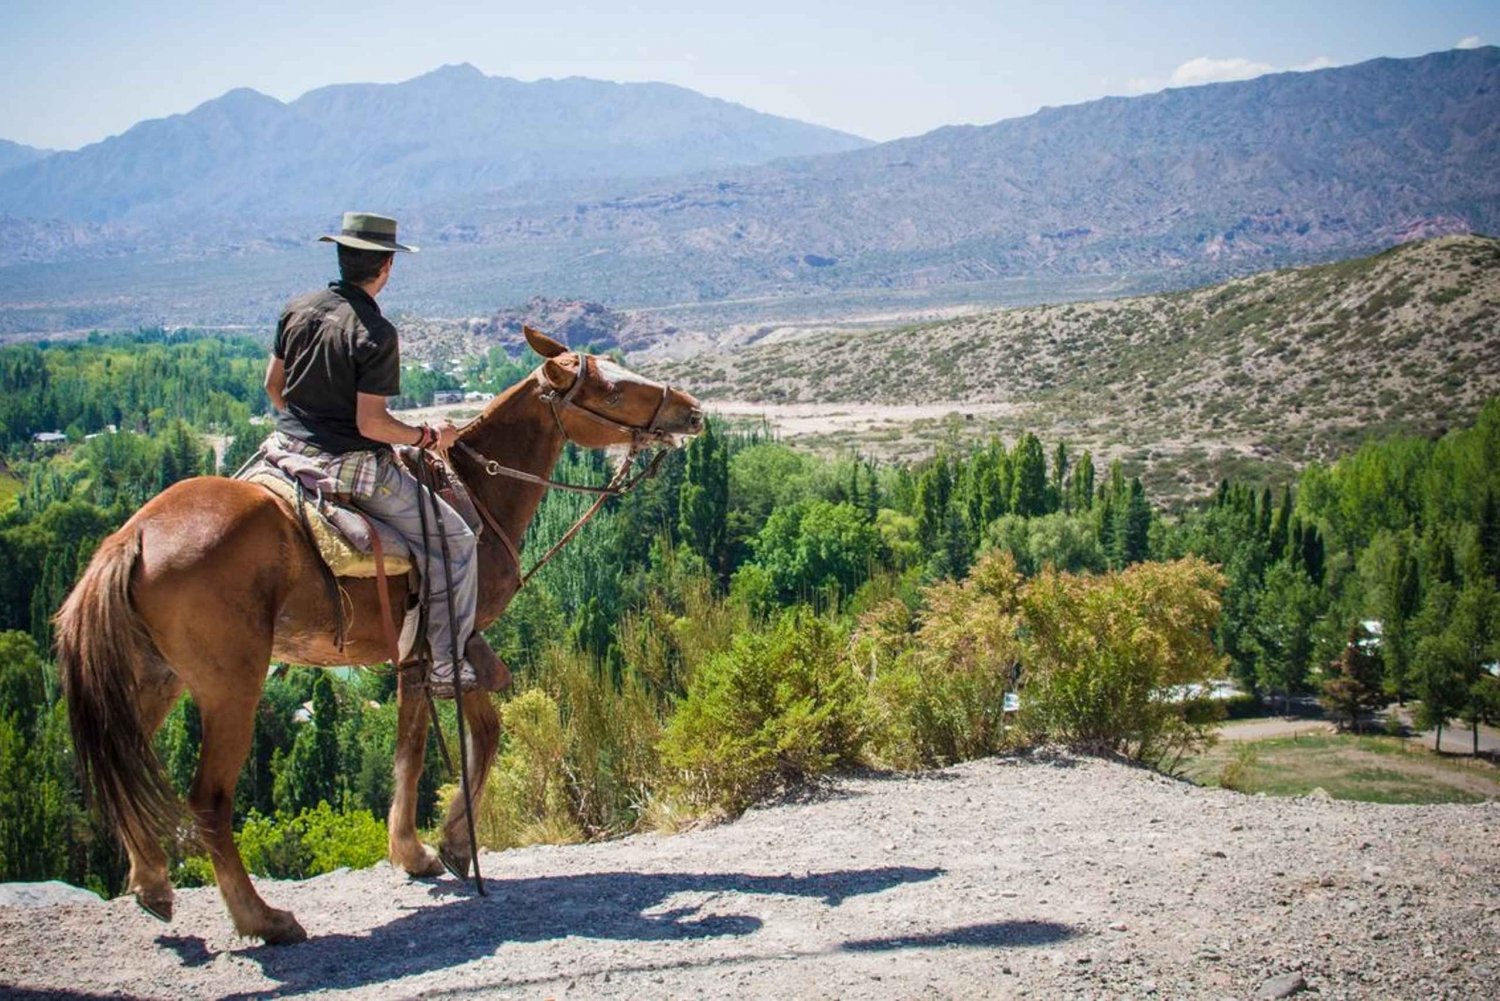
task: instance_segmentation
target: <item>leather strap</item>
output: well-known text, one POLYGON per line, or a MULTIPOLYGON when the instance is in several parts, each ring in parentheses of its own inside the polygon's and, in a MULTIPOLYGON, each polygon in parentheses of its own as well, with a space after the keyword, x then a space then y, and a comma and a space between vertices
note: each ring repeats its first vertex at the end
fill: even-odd
POLYGON ((366 524, 370 533, 376 569, 376 579, 383 637, 387 646, 393 671, 400 670, 401 661, 398 635, 395 628, 391 604, 388 592, 388 581, 385 565, 382 540, 372 520, 368 515, 356 508, 352 508, 366 524))
POLYGON ((293 507, 305 537, 312 550, 334 614, 334 637, 336 648, 341 652, 345 649, 347 633, 343 607, 341 590, 331 568, 322 555, 306 511, 307 500, 305 486, 299 478, 291 476, 294 492, 293 507))

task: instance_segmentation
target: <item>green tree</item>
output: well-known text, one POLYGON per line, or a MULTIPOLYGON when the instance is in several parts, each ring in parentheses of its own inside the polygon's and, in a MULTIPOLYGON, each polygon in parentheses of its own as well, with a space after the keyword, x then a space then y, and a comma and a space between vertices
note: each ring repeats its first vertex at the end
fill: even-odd
POLYGON ((1300 569, 1281 561, 1266 572, 1264 589, 1260 597, 1253 625, 1253 641, 1256 653, 1256 673, 1260 689, 1281 693, 1288 706, 1291 696, 1305 690, 1313 651, 1313 630, 1320 614, 1318 590, 1300 569))
POLYGON ((1152 517, 1151 510, 1139 478, 1132 478, 1123 504, 1115 507, 1111 513, 1115 520, 1114 530, 1111 534, 1111 550, 1109 554, 1113 566, 1120 568, 1145 560, 1149 554, 1149 542, 1152 517))
POLYGON ((681 539, 723 580, 728 574, 728 554, 727 521, 729 505, 729 477, 727 451, 722 436, 715 430, 715 422, 709 421, 704 429, 687 447, 685 475, 680 489, 678 532, 681 539))
POLYGON ((1069 484, 1069 509, 1073 511, 1086 511, 1092 509, 1095 486, 1095 469, 1091 452, 1085 449, 1080 455, 1069 484))
POLYGON ((1418 729, 1436 729, 1436 747, 1440 752, 1443 727, 1463 710, 1468 693, 1465 681, 1465 644, 1457 632, 1445 627, 1452 621, 1457 605, 1457 590, 1450 582, 1438 580, 1426 591, 1417 631, 1419 636, 1413 660, 1415 695, 1420 700, 1412 715, 1418 729))
POLYGON ((1048 496, 1049 511, 1068 510, 1067 479, 1069 457, 1067 448, 1064 442, 1058 442, 1054 449, 1052 465, 1050 470, 1048 496))
POLYGON ((1403 704, 1411 690, 1412 661, 1417 638, 1414 634, 1414 624, 1421 607, 1420 577, 1418 564, 1406 534, 1384 533, 1377 541, 1385 540, 1389 549, 1389 555, 1379 573, 1373 604, 1381 626, 1380 642, 1385 691, 1403 704))
POLYGON ((340 767, 338 737, 339 712, 330 677, 326 672, 318 671, 312 688, 311 719, 297 735, 290 752, 272 764, 275 775, 275 799, 278 812, 290 817, 326 802, 335 807, 339 806, 340 767))
POLYGON ((1047 513, 1047 476, 1045 456, 1041 442, 1033 433, 1026 432, 1019 439, 1012 454, 1012 488, 1010 509, 1013 513, 1026 517, 1047 513))
POLYGON ((805 599, 831 587, 848 596, 867 578, 878 561, 881 546, 879 533, 852 504, 815 501, 776 510, 755 541, 756 562, 770 572, 776 593, 783 602, 805 599))
POLYGON ((1339 657, 1330 665, 1321 686, 1323 704, 1333 716, 1347 720, 1351 729, 1358 730, 1361 716, 1364 712, 1381 707, 1385 702, 1379 658, 1374 651, 1370 636, 1356 624, 1349 632, 1347 642, 1339 657))
POLYGON ((1451 634, 1453 647, 1459 658, 1458 667, 1459 683, 1463 690, 1462 705, 1457 715, 1471 727, 1472 751, 1476 758, 1479 752, 1478 727, 1492 715, 1491 687, 1485 683, 1490 677, 1484 667, 1500 658, 1500 593, 1486 576, 1476 574, 1459 592, 1452 617, 1446 631, 1451 634))

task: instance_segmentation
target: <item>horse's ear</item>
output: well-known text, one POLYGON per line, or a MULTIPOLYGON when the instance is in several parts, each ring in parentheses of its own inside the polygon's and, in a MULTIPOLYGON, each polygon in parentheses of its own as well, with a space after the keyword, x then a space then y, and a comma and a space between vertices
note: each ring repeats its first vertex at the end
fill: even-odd
POLYGON ((544 358, 554 358, 566 352, 567 348, 555 340, 529 326, 523 326, 523 333, 532 350, 544 358))

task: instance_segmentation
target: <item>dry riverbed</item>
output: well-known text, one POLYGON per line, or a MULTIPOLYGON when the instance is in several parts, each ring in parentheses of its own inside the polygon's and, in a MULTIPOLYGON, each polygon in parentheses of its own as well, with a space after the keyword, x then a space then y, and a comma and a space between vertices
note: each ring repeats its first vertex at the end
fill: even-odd
POLYGON ((273 949, 235 938, 213 889, 182 891, 175 923, 159 925, 124 900, 84 905, 0 908, 0 991, 77 991, 87 996, 204 997, 320 994, 371 997, 1172 997, 1250 998, 1306 986, 1321 998, 1471 998, 1500 996, 1500 804, 1404 807, 1308 799, 1275 800, 1198 787, 1105 760, 1045 756, 982 761, 919 776, 847 778, 727 824, 674 836, 641 836, 577 847, 537 847, 482 856, 490 894, 482 899, 453 879, 413 881, 385 866, 294 883, 259 882, 271 903, 294 908, 313 940, 273 949))

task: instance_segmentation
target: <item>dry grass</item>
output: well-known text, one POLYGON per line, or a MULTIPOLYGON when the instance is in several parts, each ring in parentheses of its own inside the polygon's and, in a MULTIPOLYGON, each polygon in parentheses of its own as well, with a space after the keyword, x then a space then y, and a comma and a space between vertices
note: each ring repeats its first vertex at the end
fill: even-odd
POLYGON ((1397 738, 1340 734, 1275 738, 1257 741, 1221 744, 1188 762, 1183 774, 1201 784, 1218 785, 1251 794, 1261 792, 1275 796, 1302 796, 1320 788, 1336 799, 1386 803, 1470 803, 1500 797, 1500 770, 1483 761, 1447 759, 1417 744, 1397 738))

